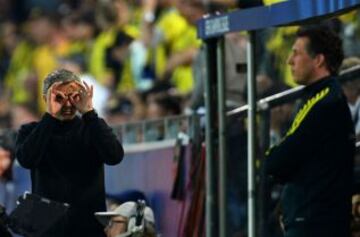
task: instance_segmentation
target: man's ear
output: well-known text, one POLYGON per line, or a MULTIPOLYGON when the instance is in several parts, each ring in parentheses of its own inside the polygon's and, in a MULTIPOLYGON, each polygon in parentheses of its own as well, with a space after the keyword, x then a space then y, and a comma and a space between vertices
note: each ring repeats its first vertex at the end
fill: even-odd
POLYGON ((319 68, 323 66, 326 67, 326 65, 325 56, 322 54, 318 54, 318 56, 317 54, 315 58, 316 62, 315 63, 319 68))
POLYGON ((43 94, 42 97, 45 103, 47 102, 47 95, 45 94, 43 94))

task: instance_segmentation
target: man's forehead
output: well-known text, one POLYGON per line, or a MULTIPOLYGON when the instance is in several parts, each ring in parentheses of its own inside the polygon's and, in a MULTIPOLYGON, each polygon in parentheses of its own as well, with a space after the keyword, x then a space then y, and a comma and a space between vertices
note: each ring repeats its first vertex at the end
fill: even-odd
POLYGON ((297 38, 293 46, 293 50, 296 49, 296 50, 300 50, 305 49, 308 42, 309 41, 308 38, 304 37, 301 37, 297 38))
POLYGON ((65 93, 71 93, 77 91, 78 91, 83 88, 82 87, 79 83, 80 82, 73 81, 69 81, 71 82, 65 82, 57 86, 56 89, 61 91, 65 93))
POLYGON ((120 216, 116 216, 112 217, 112 221, 127 221, 127 218, 119 215, 120 216))

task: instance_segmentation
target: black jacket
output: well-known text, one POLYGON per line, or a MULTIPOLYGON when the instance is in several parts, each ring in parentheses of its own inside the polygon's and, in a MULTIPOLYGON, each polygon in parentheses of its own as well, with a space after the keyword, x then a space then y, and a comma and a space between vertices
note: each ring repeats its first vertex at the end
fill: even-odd
POLYGON ((322 223, 327 224, 335 222, 349 223, 351 212, 351 195, 353 180, 353 171, 355 148, 354 129, 346 99, 338 82, 332 77, 327 77, 306 87, 303 104, 287 134, 279 145, 272 147, 267 153, 267 157, 265 161, 265 168, 268 174, 285 184, 281 200, 285 227, 303 223, 322 223))
POLYGON ((119 163, 122 159, 124 154, 122 146, 110 128, 93 110, 81 116, 82 118, 77 117, 69 121, 59 121, 46 112, 40 121, 24 125, 19 130, 16 143, 16 156, 19 162, 23 167, 31 170, 32 193, 54 200, 70 204, 70 209, 66 218, 53 229, 51 236, 104 236, 103 228, 94 217, 94 212, 106 210, 105 203, 104 176, 104 169, 103 164, 114 165, 119 163))

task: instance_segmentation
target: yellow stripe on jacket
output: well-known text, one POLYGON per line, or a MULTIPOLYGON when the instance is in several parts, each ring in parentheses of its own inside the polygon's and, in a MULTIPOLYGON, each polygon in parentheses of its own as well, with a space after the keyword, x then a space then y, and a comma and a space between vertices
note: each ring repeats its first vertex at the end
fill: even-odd
POLYGON ((314 96, 307 101, 302 108, 297 114, 289 130, 286 135, 287 136, 288 136, 294 133, 301 124, 302 122, 313 107, 314 105, 322 99, 328 94, 330 90, 329 87, 327 87, 319 92, 314 96))

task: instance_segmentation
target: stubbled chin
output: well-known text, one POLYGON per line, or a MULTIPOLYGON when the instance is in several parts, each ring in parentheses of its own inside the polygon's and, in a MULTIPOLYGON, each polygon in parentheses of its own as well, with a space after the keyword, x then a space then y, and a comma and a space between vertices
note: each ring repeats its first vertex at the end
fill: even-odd
POLYGON ((75 117, 75 113, 67 114, 69 113, 63 113, 62 116, 64 120, 70 120, 74 118, 75 117))

